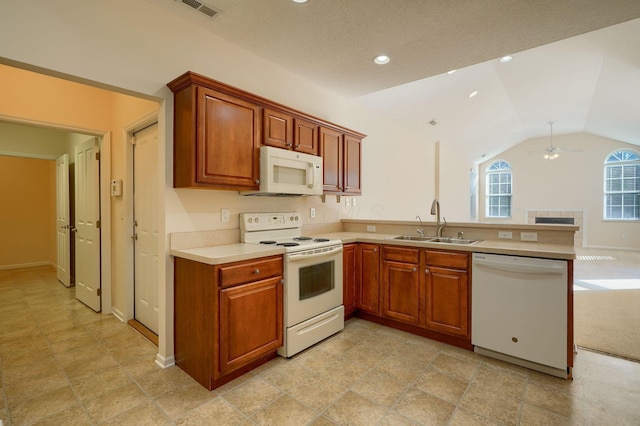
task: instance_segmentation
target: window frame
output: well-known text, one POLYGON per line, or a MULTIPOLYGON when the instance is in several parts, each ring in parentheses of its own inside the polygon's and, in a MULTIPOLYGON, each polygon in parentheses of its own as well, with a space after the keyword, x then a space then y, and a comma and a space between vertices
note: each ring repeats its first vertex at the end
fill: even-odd
POLYGON ((513 190, 513 169, 509 162, 502 160, 494 160, 485 168, 485 209, 484 216, 488 219, 512 219, 513 190), (499 200, 497 206, 499 215, 491 215, 492 207, 497 207, 491 204, 491 200, 497 197, 499 198, 508 197, 508 204, 501 204, 499 200), (491 191, 492 184, 497 184, 499 189, 497 194, 491 191), (501 192, 502 185, 508 185, 509 192, 501 192), (490 182, 492 176, 498 176, 498 182, 490 182), (508 175, 508 182, 502 182, 502 175, 508 175), (500 214, 505 207, 508 209, 508 215, 500 214))
POLYGON ((603 199, 602 220, 614 222, 640 222, 640 153, 632 149, 626 148, 622 148, 612 152, 605 158, 603 168, 603 199), (622 195, 620 203, 615 205, 609 203, 610 197, 622 195), (625 180, 630 180, 632 179, 637 181, 632 185, 633 189, 625 189, 625 180), (617 207, 620 211, 620 217, 610 217, 613 207, 617 207), (625 196, 629 196, 636 199, 635 203, 631 204, 625 204, 625 196), (635 213, 635 217, 625 217, 625 213, 628 209, 632 209, 635 213), (615 190, 611 189, 614 180, 619 180, 619 190, 615 190), (609 172, 619 167, 619 172, 615 177, 609 172), (630 177, 625 172, 633 168, 633 172, 630 177))

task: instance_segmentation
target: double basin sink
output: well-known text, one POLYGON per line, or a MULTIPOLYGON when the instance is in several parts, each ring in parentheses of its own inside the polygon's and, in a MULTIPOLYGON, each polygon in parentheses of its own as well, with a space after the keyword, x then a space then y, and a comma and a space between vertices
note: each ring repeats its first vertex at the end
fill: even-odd
POLYGON ((452 244, 473 245, 483 240, 472 240, 459 238, 441 237, 428 237, 414 236, 402 235, 400 236, 394 237, 391 239, 410 241, 415 241, 433 243, 452 244))

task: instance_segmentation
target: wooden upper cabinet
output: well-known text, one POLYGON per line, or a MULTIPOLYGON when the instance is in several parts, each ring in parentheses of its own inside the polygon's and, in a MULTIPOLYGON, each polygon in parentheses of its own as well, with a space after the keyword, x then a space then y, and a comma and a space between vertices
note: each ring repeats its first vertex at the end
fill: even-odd
POLYGON ((341 193, 343 190, 343 166, 344 162, 343 155, 343 134, 332 129, 321 127, 319 131, 320 137, 320 155, 323 159, 323 191, 333 193, 341 193))
POLYGON ((361 139, 353 137, 354 136, 345 135, 344 140, 344 176, 343 181, 344 185, 343 189, 344 193, 350 195, 361 194, 361 139))
POLYGON ((284 149, 291 149, 300 152, 316 155, 318 154, 318 125, 311 121, 296 117, 286 113, 268 108, 264 108, 263 113, 263 145, 267 145, 284 149))
POLYGON ((263 113, 263 123, 264 127, 263 134, 263 144, 284 149, 291 149, 293 145, 293 117, 287 114, 267 108, 264 108, 263 113))
POLYGON ((214 189, 249 190, 258 188, 259 168, 260 124, 259 108, 256 104, 201 86, 191 85, 175 93, 174 134, 174 187, 208 187, 214 189))
POLYGON ((318 155, 318 124, 311 121, 299 118, 294 118, 294 150, 314 155, 318 155))
POLYGON ((360 144, 365 135, 333 124, 269 100, 188 71, 166 85, 174 92, 174 188, 204 188, 242 191, 259 189, 259 146, 266 145, 324 157, 324 191, 328 193, 360 195, 361 173, 360 144))
POLYGON ((361 195, 361 145, 362 139, 328 128, 320 127, 320 154, 323 158, 324 168, 324 192, 349 195, 361 195))

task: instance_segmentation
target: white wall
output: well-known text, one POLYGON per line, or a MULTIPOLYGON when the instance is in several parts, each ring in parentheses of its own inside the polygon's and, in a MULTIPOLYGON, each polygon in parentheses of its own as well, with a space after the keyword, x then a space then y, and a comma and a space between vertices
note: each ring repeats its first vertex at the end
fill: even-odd
POLYGON ((549 144, 548 137, 528 140, 481 164, 479 172, 480 188, 480 221, 493 221, 485 217, 484 201, 485 171, 487 166, 497 159, 509 162, 513 169, 513 179, 512 218, 508 220, 500 219, 501 222, 526 223, 525 215, 527 210, 585 210, 585 231, 587 246, 634 249, 640 249, 640 223, 630 222, 603 221, 603 180, 604 160, 613 152, 619 149, 630 149, 639 150, 637 146, 587 133, 553 136, 554 145, 567 150, 577 150, 581 152, 563 152, 557 160, 543 160, 543 151, 549 144))

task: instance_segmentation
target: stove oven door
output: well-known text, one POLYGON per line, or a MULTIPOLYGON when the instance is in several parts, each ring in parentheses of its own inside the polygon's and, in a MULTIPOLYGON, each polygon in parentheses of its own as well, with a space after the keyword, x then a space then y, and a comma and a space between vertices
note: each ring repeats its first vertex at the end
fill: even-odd
POLYGON ((287 327, 291 327, 315 316, 323 313, 343 304, 342 261, 342 245, 290 253, 286 255, 285 282, 285 322, 287 327))

